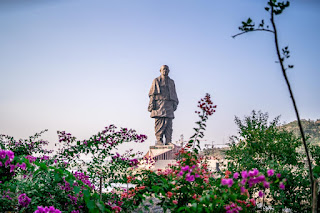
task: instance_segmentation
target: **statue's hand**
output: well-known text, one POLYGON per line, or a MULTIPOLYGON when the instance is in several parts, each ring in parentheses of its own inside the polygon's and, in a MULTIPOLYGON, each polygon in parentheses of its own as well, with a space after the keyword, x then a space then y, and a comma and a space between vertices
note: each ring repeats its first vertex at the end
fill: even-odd
POLYGON ((149 104, 148 109, 148 110, 150 113, 153 109, 153 104, 151 104, 153 103, 149 104))
POLYGON ((155 110, 155 100, 152 98, 154 97, 150 98, 149 106, 148 107, 148 111, 151 112, 153 110, 155 110))

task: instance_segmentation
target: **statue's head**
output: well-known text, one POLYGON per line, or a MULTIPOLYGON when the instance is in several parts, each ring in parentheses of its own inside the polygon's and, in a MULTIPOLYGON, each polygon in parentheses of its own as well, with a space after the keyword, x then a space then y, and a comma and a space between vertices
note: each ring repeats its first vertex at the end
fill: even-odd
POLYGON ((170 71, 168 65, 162 65, 160 69, 160 72, 163 77, 169 76, 168 75, 170 71))

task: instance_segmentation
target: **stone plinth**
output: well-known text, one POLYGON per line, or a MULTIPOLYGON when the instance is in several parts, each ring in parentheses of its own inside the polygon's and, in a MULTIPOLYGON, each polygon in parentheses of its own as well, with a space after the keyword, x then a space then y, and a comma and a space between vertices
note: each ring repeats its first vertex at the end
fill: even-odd
POLYGON ((150 145, 149 150, 145 156, 145 157, 149 158, 153 158, 155 160, 174 160, 175 158, 175 152, 176 154, 179 150, 180 148, 181 147, 173 144, 170 145, 159 145, 151 146, 150 145))

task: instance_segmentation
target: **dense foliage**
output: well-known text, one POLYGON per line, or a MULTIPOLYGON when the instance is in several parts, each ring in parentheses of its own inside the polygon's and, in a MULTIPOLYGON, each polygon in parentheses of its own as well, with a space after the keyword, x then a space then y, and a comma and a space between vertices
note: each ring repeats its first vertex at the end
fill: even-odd
MULTIPOLYGON (((157 198, 159 207, 172 212, 254 212, 266 206, 270 206, 277 211, 288 207, 295 212, 309 210, 308 180, 302 157, 296 150, 300 145, 299 139, 292 133, 278 128, 278 118, 267 124, 268 116, 260 112, 254 112, 242 121, 236 117, 236 122, 239 127, 239 136, 234 136, 230 150, 226 153, 230 161, 228 170, 221 172, 213 172, 208 166, 206 158, 199 154, 199 138, 203 137, 207 120, 215 111, 216 106, 212 102, 209 93, 200 101, 198 106, 200 110, 196 112, 199 116, 195 133, 187 144, 177 154, 177 163, 164 170, 152 171, 148 167, 152 167, 153 159, 136 159, 136 154, 129 151, 121 155, 112 151, 119 144, 130 141, 143 142, 147 136, 135 134, 135 131, 124 128, 118 130, 112 125, 87 140, 79 141, 69 133, 58 132, 62 148, 49 157, 43 153, 51 153, 43 149, 43 142, 27 141, 20 146, 12 137, 2 136, 1 141, 2 149, 0 153, 1 180, 0 187, 0 211, 37 212, 70 212, 74 213, 87 212, 129 212, 136 209, 147 201, 152 202, 157 198), (32 151, 38 153, 38 157, 16 150, 21 150, 21 146, 28 146, 35 143, 32 151), (110 191, 100 191, 100 187, 105 188, 110 187, 112 183, 128 184, 126 187, 115 187, 110 191), (82 155, 87 155, 88 161, 81 160, 82 155), (144 162, 146 167, 141 167, 144 162)), ((319 147, 313 147, 312 153, 319 152, 319 147)), ((320 154, 314 159, 319 162, 320 154)))
MULTIPOLYGON (((271 199, 269 205, 273 206, 275 210, 280 211, 285 208, 290 208, 293 212, 310 211, 310 202, 311 196, 309 184, 310 184, 307 169, 304 160, 304 156, 297 151, 301 144, 301 139, 297 137, 291 132, 289 132, 284 129, 279 128, 279 116, 268 124, 268 114, 260 112, 253 111, 251 115, 246 117, 242 120, 236 117, 235 119, 239 129, 239 136, 232 136, 232 141, 230 145, 230 149, 226 153, 226 158, 230 160, 229 165, 230 170, 248 169, 259 168, 264 172, 271 168, 277 173, 280 173, 286 180, 286 189, 283 191, 275 190, 271 186, 269 195, 266 197, 271 199)), ((252 190, 252 193, 256 192, 252 190)))

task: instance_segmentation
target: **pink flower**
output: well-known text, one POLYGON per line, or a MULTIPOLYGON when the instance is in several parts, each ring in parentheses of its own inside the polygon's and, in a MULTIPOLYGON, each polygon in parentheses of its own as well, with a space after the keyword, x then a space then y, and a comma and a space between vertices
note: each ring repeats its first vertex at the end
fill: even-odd
POLYGON ((245 192, 245 187, 241 186, 240 189, 242 194, 243 193, 245 192))
POLYGON ((256 204, 255 199, 251 198, 253 199, 250 199, 251 204, 254 206, 256 206, 256 204))
POLYGON ((274 175, 274 171, 275 170, 271 169, 267 171, 267 174, 269 177, 274 175))
POLYGON ((49 160, 49 156, 44 155, 41 159, 44 160, 49 160))
POLYGON ((23 161, 23 163, 18 166, 23 170, 26 170, 26 165, 23 161))
POLYGON ((10 165, 10 172, 14 172, 15 166, 16 165, 10 165))
POLYGON ((245 185, 247 180, 248 179, 242 179, 240 183, 243 185, 245 185))
POLYGON ((265 188, 270 188, 270 183, 266 181, 264 181, 263 184, 265 188))
POLYGON ((234 173, 233 177, 234 179, 238 179, 239 175, 239 173, 237 172, 235 173, 234 173))
POLYGON ((11 162, 14 158, 14 152, 11 151, 11 150, 7 150, 5 151, 7 156, 8 156, 8 157, 11 162))
POLYGON ((178 201, 176 200, 171 201, 176 205, 178 204, 178 201))
POLYGON ((0 159, 4 159, 6 156, 6 151, 4 150, 0 150, 0 159))
POLYGON ((261 175, 256 178, 257 182, 261 182, 265 181, 265 176, 263 175, 261 175))
POLYGON ((277 178, 280 178, 281 176, 280 172, 279 174, 278 172, 276 175, 277 178))
POLYGON ((242 171, 241 174, 242 178, 247 178, 248 176, 248 172, 246 171, 242 171))
POLYGON ((187 164, 185 167, 181 167, 181 171, 185 172, 189 170, 189 166, 187 164))
POLYGON ((173 195, 173 193, 169 191, 169 192, 166 193, 168 198, 170 199, 173 195))
POLYGON ((29 155, 25 157, 25 158, 29 160, 30 163, 34 162, 35 160, 36 162, 37 157, 35 157, 29 155))
POLYGON ((10 159, 6 160, 5 165, 6 168, 10 163, 10 160, 8 160, 10 159))
POLYGON ((121 212, 121 207, 117 206, 113 206, 112 209, 112 211, 113 209, 116 213, 121 212))
POLYGON ((259 172, 256 168, 251 171, 249 171, 249 176, 252 177, 257 176, 259 172))
POLYGON ((24 192, 23 194, 20 194, 18 198, 18 200, 19 204, 23 207, 27 207, 31 201, 32 200, 28 197, 27 196, 24 192))
POLYGON ((259 197, 263 197, 264 195, 265 194, 261 191, 259 191, 259 197))
POLYGON ((60 213, 62 212, 58 209, 55 209, 53 206, 47 207, 38 206, 37 210, 33 213, 60 213))
POLYGON ((195 179, 194 175, 191 175, 189 172, 186 176, 186 181, 193 182, 195 179))
POLYGON ((285 185, 281 182, 279 184, 279 188, 283 190, 285 189, 285 185))
POLYGON ((228 178, 224 179, 221 179, 221 185, 228 185, 229 189, 233 184, 234 182, 233 179, 229 178, 228 178))

